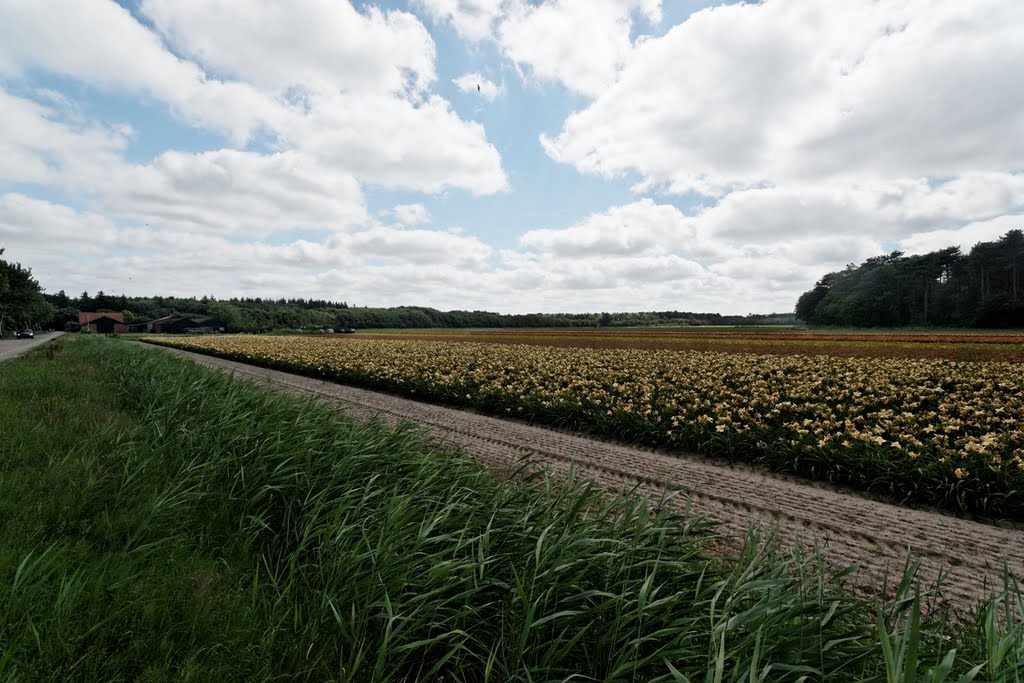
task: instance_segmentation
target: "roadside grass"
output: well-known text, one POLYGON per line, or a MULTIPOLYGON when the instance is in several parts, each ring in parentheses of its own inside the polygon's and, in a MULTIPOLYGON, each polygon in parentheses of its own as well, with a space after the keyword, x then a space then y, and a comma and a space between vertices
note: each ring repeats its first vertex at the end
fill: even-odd
POLYGON ((820 555, 778 551, 772 540, 751 531, 741 557, 728 563, 706 556, 707 524, 668 513, 658 502, 631 496, 608 497, 579 482, 556 487, 539 471, 503 483, 466 458, 431 446, 417 430, 351 422, 314 403, 284 397, 158 352, 100 337, 63 337, 0 369, 0 680, 141 680, 544 681, 557 680, 638 681, 1024 681, 1024 598, 1009 578, 1005 594, 979 610, 978 617, 955 626, 937 609, 923 617, 910 566, 892 601, 873 603, 854 596, 824 570, 820 555))

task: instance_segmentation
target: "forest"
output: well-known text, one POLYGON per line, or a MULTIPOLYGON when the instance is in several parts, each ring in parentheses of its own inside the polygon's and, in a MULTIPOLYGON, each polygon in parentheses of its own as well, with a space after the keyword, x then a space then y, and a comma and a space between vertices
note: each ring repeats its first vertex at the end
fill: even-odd
MULTIPOLYGON (((29 326, 34 321, 51 321, 56 314, 56 309, 46 299, 37 280, 33 277, 30 269, 16 262, 10 262, 0 258, 0 337, 5 336, 15 326, 29 326)), ((0 248, 0 255, 4 254, 4 248, 0 248)))
POLYGON ((407 306, 385 308, 351 306, 347 303, 316 299, 288 298, 271 299, 259 298, 217 298, 133 297, 84 292, 76 298, 62 292, 42 295, 53 310, 46 326, 56 329, 74 329, 81 311, 123 311, 127 324, 144 322, 168 315, 179 314, 191 317, 212 317, 224 322, 227 332, 264 332, 280 330, 335 328, 375 329, 386 328, 511 328, 558 327, 628 327, 672 324, 686 326, 717 325, 788 324, 794 321, 792 314, 746 315, 729 315, 672 311, 615 313, 558 313, 502 314, 485 311, 441 311, 430 307, 407 306))
POLYGON ((814 288, 800 296, 795 308, 796 317, 811 325, 866 327, 931 326, 990 328, 1024 327, 1024 232, 1013 229, 996 241, 977 243, 966 255, 956 246, 920 255, 907 255, 898 251, 870 258, 860 265, 850 264, 842 271, 827 273, 819 279, 814 288))

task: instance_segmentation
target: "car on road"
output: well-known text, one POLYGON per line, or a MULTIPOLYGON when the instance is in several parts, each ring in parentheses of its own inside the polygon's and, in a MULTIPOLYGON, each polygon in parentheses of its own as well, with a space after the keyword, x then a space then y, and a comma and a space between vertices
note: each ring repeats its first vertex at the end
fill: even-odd
POLYGON ((24 328, 26 329, 18 330, 15 334, 15 339, 23 339, 25 338, 30 339, 34 339, 34 333, 32 329, 24 328))

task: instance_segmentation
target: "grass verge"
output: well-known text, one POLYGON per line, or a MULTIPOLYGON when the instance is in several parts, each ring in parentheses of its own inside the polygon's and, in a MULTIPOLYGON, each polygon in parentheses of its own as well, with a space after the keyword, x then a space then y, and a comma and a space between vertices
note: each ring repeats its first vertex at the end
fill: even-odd
POLYGON ((814 555, 777 552, 752 533, 739 560, 725 565, 703 554, 704 524, 656 510, 640 497, 606 498, 581 483, 554 488, 539 472, 504 484, 470 461, 432 447, 416 431, 349 422, 315 404, 283 397, 166 355, 105 338, 63 338, 0 368, 0 612, 0 680, 263 680, 271 678, 360 681, 545 681, 1024 680, 1024 631, 1021 592, 1012 590, 980 611, 976 622, 953 628, 936 614, 923 622, 909 571, 895 601, 875 606, 843 590, 814 555))

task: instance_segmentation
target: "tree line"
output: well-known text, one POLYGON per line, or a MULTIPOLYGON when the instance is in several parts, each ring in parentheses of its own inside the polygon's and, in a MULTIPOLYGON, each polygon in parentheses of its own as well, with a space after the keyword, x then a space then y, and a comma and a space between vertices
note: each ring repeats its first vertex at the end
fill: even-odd
POLYGON ((795 307, 795 316, 809 324, 866 327, 927 326, 947 326, 993 328, 1024 327, 1024 231, 1011 229, 997 241, 977 243, 966 255, 956 246, 924 254, 907 256, 899 251, 870 258, 860 265, 850 264, 842 271, 826 273, 813 288, 800 296, 795 307))
POLYGON ((191 317, 211 317, 223 322, 227 332, 265 332, 277 330, 317 329, 446 328, 621 327, 650 326, 671 324, 685 326, 716 325, 793 324, 793 314, 747 315, 730 315, 669 311, 653 312, 501 314, 487 311, 443 311, 428 307, 409 306, 389 307, 355 307, 343 302, 304 299, 234 298, 127 297, 99 292, 92 296, 85 292, 77 297, 69 297, 62 291, 54 295, 44 295, 56 312, 51 326, 57 329, 74 329, 80 311, 116 311, 124 313, 126 323, 140 323, 175 314, 191 317))
MULTIPOLYGON (((13 263, 0 258, 0 336, 5 336, 12 328, 37 327, 52 320, 56 314, 55 308, 45 299, 38 281, 33 278, 30 269, 18 263, 13 263)), ((0 248, 0 255, 4 254, 4 248, 0 248)))

